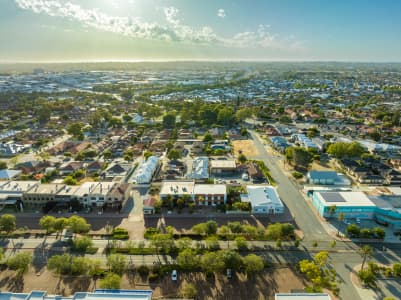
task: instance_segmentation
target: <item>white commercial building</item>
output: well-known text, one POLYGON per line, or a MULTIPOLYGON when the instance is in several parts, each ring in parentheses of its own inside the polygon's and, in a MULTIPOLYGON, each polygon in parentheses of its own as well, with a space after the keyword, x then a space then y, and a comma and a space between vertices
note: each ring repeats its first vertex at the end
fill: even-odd
POLYGON ((276 189, 272 186, 265 185, 267 186, 247 186, 247 195, 241 195, 241 201, 250 203, 252 208, 252 213, 271 214, 279 214, 284 213, 284 206, 280 199, 276 189))

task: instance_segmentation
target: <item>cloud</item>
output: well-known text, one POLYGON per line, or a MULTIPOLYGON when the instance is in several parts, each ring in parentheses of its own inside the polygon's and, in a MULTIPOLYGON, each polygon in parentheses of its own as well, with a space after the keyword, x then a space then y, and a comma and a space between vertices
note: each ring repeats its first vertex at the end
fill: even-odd
POLYGON ((172 6, 170 7, 166 7, 163 9, 166 19, 166 21, 176 27, 180 24, 180 21, 178 19, 179 10, 176 8, 172 6))
MULTIPOLYGON (((79 22, 86 28, 93 28, 134 38, 153 40, 157 40, 227 47, 242 48, 262 48, 298 50, 303 47, 303 43, 292 38, 280 38, 279 35, 270 33, 270 25, 260 25, 255 31, 240 32, 230 37, 225 37, 217 35, 212 27, 204 26, 196 29, 182 23, 179 17, 180 12, 177 8, 172 6, 163 8, 166 25, 163 25, 156 22, 145 22, 136 18, 126 17, 114 16, 101 12, 97 9, 86 9, 77 4, 67 0, 14 0, 21 9, 29 10, 38 14, 44 14, 55 17, 60 17, 79 22)), ((218 17, 225 17, 225 11, 222 9, 218 9, 218 17)))
POLYGON ((221 18, 225 18, 226 14, 224 9, 218 9, 217 16, 221 18))

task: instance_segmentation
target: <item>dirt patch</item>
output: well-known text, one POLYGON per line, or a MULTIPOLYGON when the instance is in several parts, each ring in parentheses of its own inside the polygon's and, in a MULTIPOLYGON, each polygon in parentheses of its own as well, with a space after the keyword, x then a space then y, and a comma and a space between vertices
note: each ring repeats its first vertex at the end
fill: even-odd
POLYGON ((329 164, 328 166, 328 164, 315 161, 312 163, 311 170, 326 171, 333 171, 333 170, 329 164))
POLYGON ((234 153, 237 155, 239 152, 240 151, 247 157, 251 158, 259 155, 259 151, 256 148, 253 141, 251 140, 236 140, 232 142, 232 144, 234 148, 234 153))
MULTIPOLYGON (((123 276, 121 287, 123 289, 152 289, 156 298, 161 296, 174 298, 179 294, 182 287, 187 283, 193 283, 197 287, 198 293, 197 299, 268 299, 274 299, 275 292, 289 292, 294 289, 303 289, 305 285, 302 279, 297 276, 290 268, 285 267, 267 270, 256 276, 247 278, 245 274, 239 273, 233 274, 233 278, 227 279, 224 275, 218 274, 208 278, 204 274, 199 272, 193 273, 185 273, 179 272, 178 277, 178 282, 173 282, 168 274, 158 282, 149 284, 146 280, 144 281, 139 275, 123 276)), ((0 273, 0 289, 15 292, 29 292, 33 290, 41 290, 46 291, 50 294, 56 294, 68 296, 81 291, 92 291, 99 285, 95 281, 88 277, 83 276, 75 277, 59 277, 44 269, 38 272, 32 268, 20 280, 16 277, 15 272, 7 270, 0 273)))

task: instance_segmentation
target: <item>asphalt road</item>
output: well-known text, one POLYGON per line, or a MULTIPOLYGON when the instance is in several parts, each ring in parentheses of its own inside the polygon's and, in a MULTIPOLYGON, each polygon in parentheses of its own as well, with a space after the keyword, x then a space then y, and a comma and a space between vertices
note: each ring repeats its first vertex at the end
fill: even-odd
POLYGON ((267 153, 267 152, 258 135, 254 131, 250 131, 252 137, 254 141, 255 146, 259 153, 258 157, 252 157, 255 159, 262 160, 269 169, 277 184, 277 189, 281 199, 289 209, 295 220, 295 222, 304 233, 304 240, 328 240, 330 237, 309 207, 305 200, 293 183, 282 171, 278 163, 278 158, 267 153))

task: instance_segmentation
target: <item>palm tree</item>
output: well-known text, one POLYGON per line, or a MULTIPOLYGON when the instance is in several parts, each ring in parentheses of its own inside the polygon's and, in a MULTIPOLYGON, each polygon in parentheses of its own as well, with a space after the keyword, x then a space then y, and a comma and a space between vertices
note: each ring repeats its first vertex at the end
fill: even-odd
POLYGON ((340 233, 340 224, 344 221, 345 217, 345 214, 342 212, 340 212, 337 217, 337 218, 340 223, 339 225, 338 223, 338 234, 337 234, 339 237, 340 233))
POLYGON ((105 226, 105 230, 107 237, 107 242, 108 240, 107 247, 108 252, 110 249, 110 236, 112 233, 114 229, 114 227, 107 222, 107 224, 105 226))
POLYGON ((359 253, 362 257, 363 259, 361 269, 362 271, 363 269, 367 259, 373 256, 373 251, 372 247, 368 245, 365 245, 360 248, 359 253))
POLYGON ((332 218, 336 212, 337 208, 336 205, 333 205, 329 207, 328 210, 330 218, 332 218))

